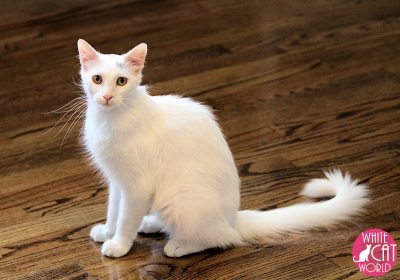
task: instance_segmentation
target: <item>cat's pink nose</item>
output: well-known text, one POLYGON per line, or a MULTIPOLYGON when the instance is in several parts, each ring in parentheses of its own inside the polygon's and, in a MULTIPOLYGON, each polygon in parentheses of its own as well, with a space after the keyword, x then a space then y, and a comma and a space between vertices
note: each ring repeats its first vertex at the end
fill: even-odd
POLYGON ((110 94, 107 94, 103 95, 103 97, 106 101, 107 102, 112 99, 112 96, 110 94))

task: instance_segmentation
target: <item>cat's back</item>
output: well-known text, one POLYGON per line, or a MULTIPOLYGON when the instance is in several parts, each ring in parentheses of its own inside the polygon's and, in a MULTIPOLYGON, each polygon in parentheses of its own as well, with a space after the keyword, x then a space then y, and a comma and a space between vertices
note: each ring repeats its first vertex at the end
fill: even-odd
POLYGON ((166 123, 170 128, 183 129, 189 129, 194 127, 198 129, 204 128, 205 129, 219 130, 219 128, 214 115, 211 108, 207 106, 188 97, 183 97, 175 95, 165 95, 163 96, 154 96, 153 98, 161 108, 163 112, 166 123))
POLYGON ((163 110, 165 112, 171 116, 186 116, 191 119, 195 119, 208 118, 214 119, 214 116, 210 107, 192 99, 188 97, 184 97, 176 95, 164 95, 162 96, 154 96, 153 98, 163 110))
POLYGON ((194 151, 214 151, 215 155, 222 153, 230 155, 229 149, 222 132, 210 107, 194 100, 190 98, 173 95, 166 95, 164 96, 158 96, 154 97, 163 112, 164 133, 162 133, 164 143, 168 142, 180 150, 193 154, 194 151))
POLYGON ((154 99, 158 104, 163 112, 163 120, 166 136, 171 137, 173 136, 176 142, 181 141, 185 145, 191 145, 188 147, 192 147, 195 145, 217 145, 226 147, 226 143, 225 139, 213 113, 211 108, 190 98, 173 95, 166 95, 162 96, 155 96, 154 99))

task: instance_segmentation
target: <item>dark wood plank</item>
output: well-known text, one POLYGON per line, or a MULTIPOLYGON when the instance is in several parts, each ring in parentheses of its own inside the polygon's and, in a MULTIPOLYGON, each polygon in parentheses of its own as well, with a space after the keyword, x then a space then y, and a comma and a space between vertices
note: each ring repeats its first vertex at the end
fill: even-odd
MULTIPOLYGON (((2 1, 0 12, 0 103, 0 225, 0 279, 9 279, 324 279, 364 279, 352 264, 351 249, 353 241, 362 230, 373 227, 385 229, 398 241, 400 237, 400 186, 400 2, 396 0, 372 1, 208 1, 76 1, 2 1), (65 144, 60 147, 66 130, 57 135, 68 119, 62 119, 51 132, 44 133, 59 120, 60 115, 44 113, 57 109, 79 95, 79 90, 72 81, 79 78, 76 45, 77 38, 84 38, 106 53, 123 52, 140 42, 148 42, 150 49, 145 74, 145 83, 149 84, 152 94, 179 93, 207 103, 215 109, 235 157, 242 180, 242 209, 271 209, 305 201, 297 194, 308 179, 321 176, 321 170, 339 166, 371 186, 373 201, 366 215, 353 224, 345 224, 329 231, 311 231, 302 236, 288 236, 274 244, 226 250, 211 250, 179 259, 166 258, 161 251, 166 240, 162 235, 140 236, 129 254, 121 259, 109 259, 101 256, 99 246, 88 239, 90 226, 104 219, 107 190, 99 177, 93 173, 82 155, 78 139, 81 120, 72 130, 65 144)), ((384 278, 397 280, 400 276, 398 265, 384 278)))

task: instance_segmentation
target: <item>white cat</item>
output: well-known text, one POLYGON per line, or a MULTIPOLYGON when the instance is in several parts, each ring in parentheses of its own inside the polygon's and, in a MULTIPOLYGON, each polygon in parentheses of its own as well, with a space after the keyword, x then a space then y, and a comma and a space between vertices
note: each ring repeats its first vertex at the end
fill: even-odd
POLYGON ((145 87, 140 85, 147 49, 146 44, 140 44, 124 55, 100 54, 84 40, 79 40, 78 45, 81 68, 82 85, 86 94, 87 106, 84 129, 84 144, 93 162, 109 183, 109 197, 107 223, 93 226, 90 235, 96 242, 104 242, 101 253, 110 257, 121 257, 129 251, 139 231, 148 232, 165 231, 170 238, 163 250, 167 256, 178 257, 210 248, 244 245, 256 241, 264 241, 281 233, 301 231, 317 227, 325 227, 345 220, 361 212, 368 201, 367 187, 359 184, 337 170, 326 174, 327 179, 315 179, 307 184, 302 194, 311 197, 336 196, 330 200, 317 203, 301 204, 269 211, 239 211, 240 197, 240 181, 232 154, 211 110, 206 106, 187 98, 169 95, 165 96, 150 96, 145 87))
POLYGON ((355 256, 353 256, 353 261, 356 262, 362 262, 369 261, 369 257, 368 259, 371 249, 371 244, 367 244, 365 249, 359 253, 359 256, 358 260, 355 260, 355 256))

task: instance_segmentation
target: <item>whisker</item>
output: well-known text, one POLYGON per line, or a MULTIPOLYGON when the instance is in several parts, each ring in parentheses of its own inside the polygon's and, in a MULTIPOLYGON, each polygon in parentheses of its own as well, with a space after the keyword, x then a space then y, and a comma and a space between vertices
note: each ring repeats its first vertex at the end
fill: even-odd
POLYGON ((72 77, 72 81, 78 88, 83 89, 83 87, 81 83, 82 82, 78 83, 76 82, 74 78, 75 77, 72 77))
POLYGON ((76 98, 75 98, 72 100, 68 102, 68 103, 57 109, 49 112, 45 112, 44 114, 56 113, 57 112, 63 109, 69 105, 73 105, 70 103, 81 101, 86 101, 86 97, 84 96, 80 96, 76 98))
MULTIPOLYGON (((62 117, 49 129, 42 134, 43 135, 45 135, 54 129, 64 118, 67 114, 73 110, 73 109, 66 111, 62 117)), ((79 106, 83 105, 84 104, 80 104, 79 106)))
POLYGON ((57 133, 55 136, 57 136, 65 127, 74 115, 78 112, 80 112, 78 111, 86 105, 84 104, 81 105, 76 109, 74 113, 72 113, 70 117, 69 117, 67 121, 63 126, 57 133))
POLYGON ((68 136, 68 135, 72 130, 76 124, 82 116, 86 111, 86 108, 82 108, 81 113, 80 111, 76 117, 75 117, 67 131, 66 136, 68 136))
POLYGON ((52 113, 59 114, 73 111, 74 109, 77 105, 81 105, 87 103, 84 101, 79 101, 75 104, 71 105, 71 107, 69 108, 64 108, 68 110, 66 110, 54 112, 52 113))
POLYGON ((79 112, 77 116, 76 116, 72 122, 63 138, 62 142, 59 148, 63 147, 62 146, 65 142, 69 135, 72 131, 73 129, 80 119, 84 114, 86 110, 86 108, 85 108, 80 112, 79 112))
POLYGON ((80 96, 78 97, 77 97, 72 100, 66 104, 55 110, 48 112, 45 113, 53 113, 58 111, 64 109, 69 106, 73 106, 75 103, 76 102, 80 102, 84 101, 85 103, 86 99, 84 96, 80 96))

